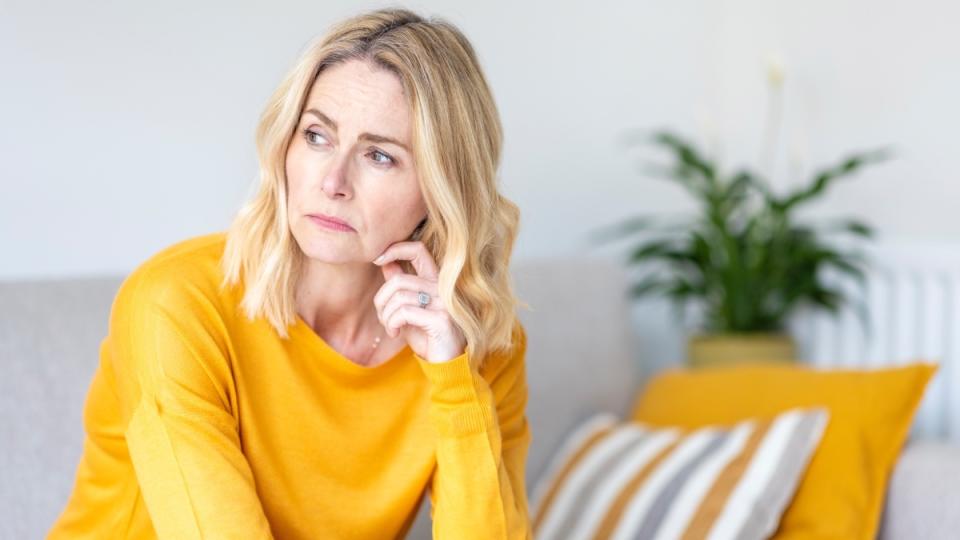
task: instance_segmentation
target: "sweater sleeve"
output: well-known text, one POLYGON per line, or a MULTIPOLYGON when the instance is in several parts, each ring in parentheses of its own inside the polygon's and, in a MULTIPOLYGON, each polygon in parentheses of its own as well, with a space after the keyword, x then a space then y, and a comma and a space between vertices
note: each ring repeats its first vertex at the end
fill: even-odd
POLYGON ((158 539, 185 539, 224 538, 271 539, 271 530, 257 494, 252 471, 241 449, 238 426, 231 409, 236 397, 232 386, 224 328, 219 313, 198 287, 183 276, 164 271, 135 276, 122 286, 111 312, 110 333, 112 361, 122 413, 127 422, 124 435, 141 493, 158 539))
POLYGON ((528 395, 525 372, 526 335, 518 321, 516 335, 519 342, 512 355, 492 355, 479 371, 470 364, 467 352, 444 363, 431 363, 418 356, 418 360, 431 384, 430 397, 430 418, 437 434, 436 465, 429 487, 434 538, 439 540, 476 538, 487 539, 528 540, 532 538, 525 484, 525 466, 531 435, 525 411, 528 395))

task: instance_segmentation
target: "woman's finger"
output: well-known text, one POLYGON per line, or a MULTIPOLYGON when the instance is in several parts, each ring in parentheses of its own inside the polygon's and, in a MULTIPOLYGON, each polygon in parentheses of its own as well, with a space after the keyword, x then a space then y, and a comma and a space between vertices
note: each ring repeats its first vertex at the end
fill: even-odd
POLYGON ((419 292, 404 289, 397 291, 390 297, 380 313, 381 321, 387 321, 397 309, 405 306, 409 306, 418 309, 437 311, 443 310, 443 308, 435 298, 431 297, 429 303, 421 308, 419 302, 419 292))
POLYGON ((408 260, 410 261, 418 276, 428 279, 436 280, 438 275, 438 267, 431 254, 422 241, 404 241, 392 244, 378 258, 373 261, 375 264, 382 265, 395 260, 408 260))
POLYGON ((437 283, 415 275, 402 273, 397 273, 387 279, 375 295, 374 302, 378 313, 382 313, 390 298, 398 292, 403 290, 410 291, 415 295, 420 291, 425 292, 431 296, 429 307, 432 309, 438 307, 443 308, 443 303, 439 297, 437 283))
POLYGON ((422 309, 415 305, 405 304, 392 311, 385 321, 384 325, 390 337, 395 337, 404 325, 414 326, 422 330, 428 338, 441 335, 445 330, 448 320, 447 313, 443 311, 422 309))

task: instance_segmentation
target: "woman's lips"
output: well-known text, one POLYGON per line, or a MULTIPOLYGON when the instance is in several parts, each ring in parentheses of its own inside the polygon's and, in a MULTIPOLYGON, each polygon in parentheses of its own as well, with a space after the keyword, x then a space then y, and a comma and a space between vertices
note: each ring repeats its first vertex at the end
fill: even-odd
POLYGON ((346 232, 352 232, 355 230, 348 225, 333 221, 317 215, 308 215, 307 217, 320 226, 328 229, 346 232))

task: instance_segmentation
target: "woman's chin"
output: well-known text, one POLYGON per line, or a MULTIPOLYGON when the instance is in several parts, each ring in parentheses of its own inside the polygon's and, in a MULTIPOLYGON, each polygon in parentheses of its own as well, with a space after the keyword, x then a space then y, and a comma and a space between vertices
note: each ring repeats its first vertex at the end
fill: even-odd
POLYGON ((308 246, 309 249, 303 249, 304 254, 312 261, 320 263, 333 264, 353 264, 368 263, 372 264, 372 260, 376 257, 374 255, 366 256, 358 250, 346 249, 338 249, 337 246, 325 245, 321 246, 319 242, 315 242, 313 246, 308 246))

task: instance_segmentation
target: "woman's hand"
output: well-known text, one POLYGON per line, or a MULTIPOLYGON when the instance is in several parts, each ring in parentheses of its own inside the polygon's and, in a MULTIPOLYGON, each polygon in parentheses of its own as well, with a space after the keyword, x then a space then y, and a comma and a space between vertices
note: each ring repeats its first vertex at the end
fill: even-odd
POLYGON ((373 262, 381 266, 386 281, 374 297, 379 319, 391 337, 401 334, 416 354, 431 363, 443 363, 463 354, 466 347, 466 340, 462 332, 450 316, 443 300, 438 293, 437 287, 438 267, 422 241, 401 241, 391 245, 373 262), (397 260, 410 260, 417 275, 405 273, 397 260), (431 296, 429 303, 421 308, 418 301, 418 294, 421 290, 431 296))

